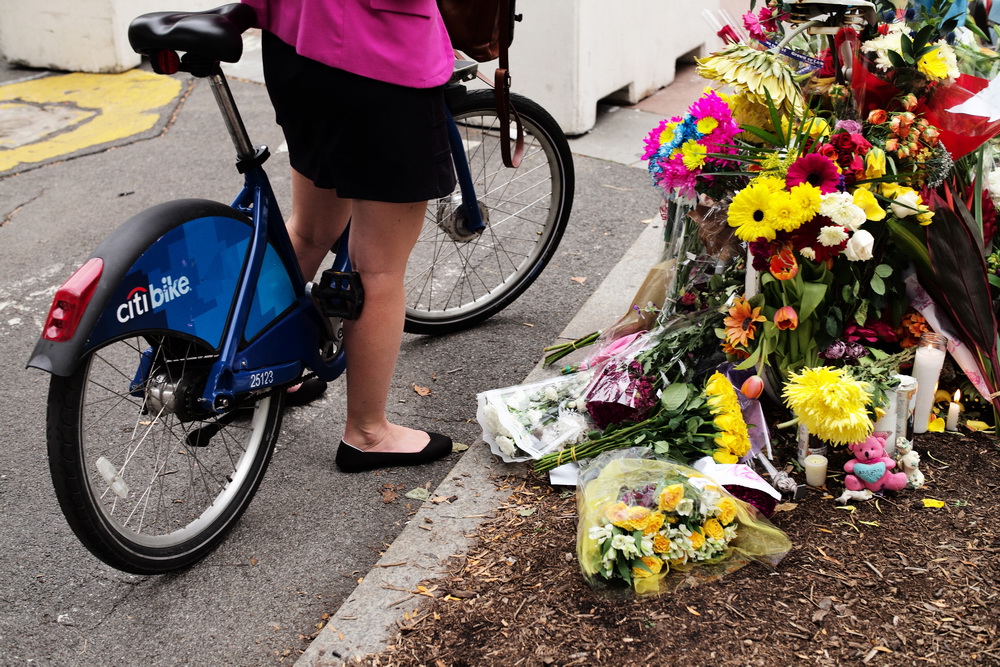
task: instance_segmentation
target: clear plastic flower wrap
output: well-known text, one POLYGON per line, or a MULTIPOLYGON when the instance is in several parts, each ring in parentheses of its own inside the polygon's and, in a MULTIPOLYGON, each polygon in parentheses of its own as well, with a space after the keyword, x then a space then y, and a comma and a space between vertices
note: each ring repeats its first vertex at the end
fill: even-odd
POLYGON ((641 421, 658 402, 657 379, 647 374, 636 357, 655 343, 657 337, 651 332, 645 332, 634 339, 623 349, 604 359, 584 393, 586 410, 597 427, 603 429, 612 424, 641 421))
POLYGON ((515 462, 538 458, 548 452, 582 441, 593 427, 587 416, 582 394, 594 373, 590 370, 531 383, 486 391, 477 395, 478 402, 477 419, 483 430, 482 437, 490 446, 493 453, 507 462, 515 462))
POLYGON ((791 548, 789 538, 754 509, 693 468, 654 458, 647 448, 632 448, 604 453, 580 472, 578 491, 578 520, 577 553, 582 573, 594 588, 628 590, 639 596, 654 595, 713 581, 753 561, 775 567, 791 548))

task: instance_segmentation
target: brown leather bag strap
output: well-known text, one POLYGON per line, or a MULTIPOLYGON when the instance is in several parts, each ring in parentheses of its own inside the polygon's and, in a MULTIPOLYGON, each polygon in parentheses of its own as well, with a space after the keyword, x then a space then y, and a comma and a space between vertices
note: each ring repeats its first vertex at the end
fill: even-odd
POLYGON ((499 0, 500 49, 498 66, 494 76, 494 88, 497 112, 501 130, 504 135, 501 139, 501 154, 505 167, 516 168, 521 162, 524 150, 523 126, 516 110, 512 105, 510 99, 510 91, 511 77, 509 72, 508 47, 511 40, 512 20, 513 20, 510 0, 499 0), (510 124, 512 119, 516 127, 516 138, 512 155, 509 134, 510 124))

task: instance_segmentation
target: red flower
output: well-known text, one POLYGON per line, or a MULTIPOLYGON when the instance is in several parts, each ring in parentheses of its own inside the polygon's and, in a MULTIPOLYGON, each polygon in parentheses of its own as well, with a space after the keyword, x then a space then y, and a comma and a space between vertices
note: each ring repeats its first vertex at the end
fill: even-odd
POLYGON ((825 156, 818 153, 809 153, 797 159, 788 169, 786 180, 787 187, 790 189, 802 183, 807 183, 816 187, 824 194, 836 192, 840 181, 840 174, 836 165, 830 160, 835 156, 825 156))

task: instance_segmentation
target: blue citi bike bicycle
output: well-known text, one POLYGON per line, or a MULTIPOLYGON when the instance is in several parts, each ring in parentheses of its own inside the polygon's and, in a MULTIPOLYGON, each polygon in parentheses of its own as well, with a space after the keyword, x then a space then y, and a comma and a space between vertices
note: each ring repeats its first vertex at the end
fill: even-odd
MULTIPOLYGON (((335 247, 333 264, 318 283, 307 282, 299 268, 263 166, 269 151, 252 145, 220 65, 242 57, 242 33, 254 24, 253 9, 234 3, 206 12, 144 14, 129 29, 130 43, 161 73, 185 72, 208 79, 234 145, 244 184, 231 205, 196 198, 167 202, 133 216, 110 235, 56 293, 40 338, 27 365, 51 372, 47 429, 50 469, 60 506, 76 536, 94 555, 115 568, 139 574, 163 573, 190 565, 215 548, 246 509, 261 481, 279 433, 285 389, 309 374, 331 382, 345 370, 341 323, 363 308, 363 287, 351 270, 345 237, 335 247)), ((512 133, 498 121, 491 91, 468 91, 461 82, 475 75, 475 63, 460 61, 448 91, 453 154, 460 186, 454 195, 429 203, 426 221, 407 270, 407 331, 428 334, 453 332, 480 322, 502 309, 526 289, 550 259, 565 229, 573 196, 573 165, 568 145, 556 122, 537 103, 512 95, 526 133, 524 157, 518 168, 504 168, 498 148, 512 133)))

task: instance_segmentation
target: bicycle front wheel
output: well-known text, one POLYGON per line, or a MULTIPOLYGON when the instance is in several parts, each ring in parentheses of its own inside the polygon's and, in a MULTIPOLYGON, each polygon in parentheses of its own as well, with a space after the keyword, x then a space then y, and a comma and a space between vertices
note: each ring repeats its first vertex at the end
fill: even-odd
POLYGON ((221 416, 198 409, 196 399, 204 387, 206 373, 216 355, 171 333, 159 332, 109 343, 91 352, 70 377, 53 376, 49 387, 48 444, 51 475, 60 505, 74 533, 93 554, 115 568, 138 574, 162 573, 182 568, 201 558, 217 546, 248 505, 262 479, 280 428, 283 391, 248 396, 221 416))
POLYGON ((481 323, 510 304, 532 284, 554 254, 569 219, 574 193, 574 167, 568 142, 555 120, 539 105, 519 94, 510 96, 525 129, 525 153, 518 168, 506 168, 501 159, 500 140, 509 140, 497 117, 492 90, 469 91, 451 110, 462 137, 486 229, 477 234, 470 234, 462 227, 460 191, 429 203, 423 228, 409 259, 406 277, 406 332, 421 334, 445 334, 481 323))

